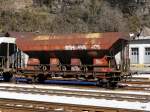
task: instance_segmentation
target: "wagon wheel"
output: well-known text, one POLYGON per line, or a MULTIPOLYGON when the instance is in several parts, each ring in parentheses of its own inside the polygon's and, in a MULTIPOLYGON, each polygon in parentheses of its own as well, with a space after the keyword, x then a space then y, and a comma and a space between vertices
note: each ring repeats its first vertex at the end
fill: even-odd
POLYGON ((108 80, 106 79, 98 79, 96 83, 97 86, 105 88, 110 88, 110 84, 108 80))
POLYGON ((44 83, 45 79, 45 78, 44 74, 38 74, 36 77, 36 81, 39 83, 44 83))
POLYGON ((101 79, 99 79, 96 81, 96 85, 100 87, 102 87, 103 84, 101 79))
POLYGON ((109 81, 109 87, 107 87, 112 89, 116 88, 118 83, 117 82, 109 81))
POLYGON ((2 74, 5 82, 9 82, 12 78, 13 76, 13 74, 9 72, 5 72, 2 74))

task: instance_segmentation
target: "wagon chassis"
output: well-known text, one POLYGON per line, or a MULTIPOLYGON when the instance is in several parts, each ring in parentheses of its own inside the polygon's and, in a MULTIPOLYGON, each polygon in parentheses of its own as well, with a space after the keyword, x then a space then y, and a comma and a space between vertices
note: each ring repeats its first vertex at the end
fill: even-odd
MULTIPOLYGON (((48 79, 51 80, 55 79, 62 80, 73 80, 90 81, 96 81, 98 87, 99 86, 104 87, 108 87, 113 86, 111 87, 117 86, 117 83, 122 80, 124 76, 128 76, 128 74, 124 72, 124 73, 118 70, 114 70, 110 71, 103 69, 104 67, 100 66, 86 65, 66 65, 68 64, 60 65, 56 65, 43 64, 39 65, 29 65, 27 66, 32 66, 36 69, 31 70, 25 69, 17 69, 16 75, 25 76, 27 78, 31 78, 30 82, 38 82, 42 83, 46 80, 48 79), (88 70, 89 67, 98 67, 103 70, 98 71, 88 70), (59 68, 59 70, 53 70, 47 69, 51 67, 49 66, 54 66, 59 68), (70 70, 66 68, 70 68, 72 67, 78 67, 81 69, 79 70, 74 70, 74 71, 70 69, 70 70)), ((106 68, 108 68, 107 66, 106 68)))

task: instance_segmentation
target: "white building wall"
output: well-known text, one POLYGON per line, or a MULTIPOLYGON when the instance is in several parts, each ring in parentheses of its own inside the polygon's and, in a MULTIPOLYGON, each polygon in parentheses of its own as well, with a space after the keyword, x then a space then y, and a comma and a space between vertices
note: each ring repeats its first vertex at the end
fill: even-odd
POLYGON ((138 48, 139 50, 139 64, 143 65, 144 63, 144 62, 145 48, 148 47, 150 47, 150 44, 130 44, 129 47, 129 58, 131 55, 131 48, 138 48))
MULTIPOLYGON (((145 59, 144 61, 145 55, 145 49, 146 47, 150 47, 150 44, 146 44, 140 43, 142 44, 138 43, 140 44, 130 44, 129 47, 129 56, 130 58, 131 59, 131 48, 138 48, 139 50, 139 63, 138 64, 134 64, 130 63, 130 69, 132 71, 138 72, 141 73, 149 73, 150 71, 150 64, 146 64, 144 63, 145 59)), ((132 61, 130 60, 130 62, 132 61)))

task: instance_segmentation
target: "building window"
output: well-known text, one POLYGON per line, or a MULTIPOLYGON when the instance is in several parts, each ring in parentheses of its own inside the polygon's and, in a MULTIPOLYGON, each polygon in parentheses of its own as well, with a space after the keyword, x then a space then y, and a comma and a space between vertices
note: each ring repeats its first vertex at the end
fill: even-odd
POLYGON ((137 48, 131 48, 131 59, 130 57, 131 64, 138 64, 139 62, 139 49, 137 48))
POLYGON ((131 54, 134 55, 139 55, 138 48, 131 48, 131 54))
POLYGON ((145 48, 145 55, 150 55, 150 47, 146 47, 148 48, 145 48))
POLYGON ((150 47, 146 47, 145 50, 144 63, 146 64, 150 64, 150 47))

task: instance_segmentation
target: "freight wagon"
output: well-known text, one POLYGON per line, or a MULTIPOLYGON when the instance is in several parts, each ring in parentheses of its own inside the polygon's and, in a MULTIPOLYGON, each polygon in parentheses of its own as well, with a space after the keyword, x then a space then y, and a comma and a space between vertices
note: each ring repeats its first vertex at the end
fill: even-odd
POLYGON ((9 61, 13 61, 11 60, 10 59, 11 55, 16 51, 15 38, 10 37, 6 37, 2 36, 4 37, 0 37, 0 76, 1 76, 3 77, 5 81, 9 81, 10 77, 12 77, 12 73, 11 73, 13 70, 11 66, 13 64, 9 61))
POLYGON ((20 50, 27 54, 29 57, 27 65, 23 67, 16 67, 17 75, 33 78, 32 79, 33 82, 39 82, 41 83, 48 79, 70 80, 75 79, 77 80, 96 81, 98 86, 104 86, 108 87, 110 86, 114 86, 126 75, 128 75, 129 61, 128 54, 127 52, 129 36, 123 33, 118 32, 98 33, 91 33, 83 34, 79 33, 69 34, 49 34, 49 35, 33 33, 16 33, 12 32, 7 34, 12 37, 16 37, 16 44, 19 50, 20 50), (120 52, 121 54, 121 63, 117 65, 115 55, 120 52))

